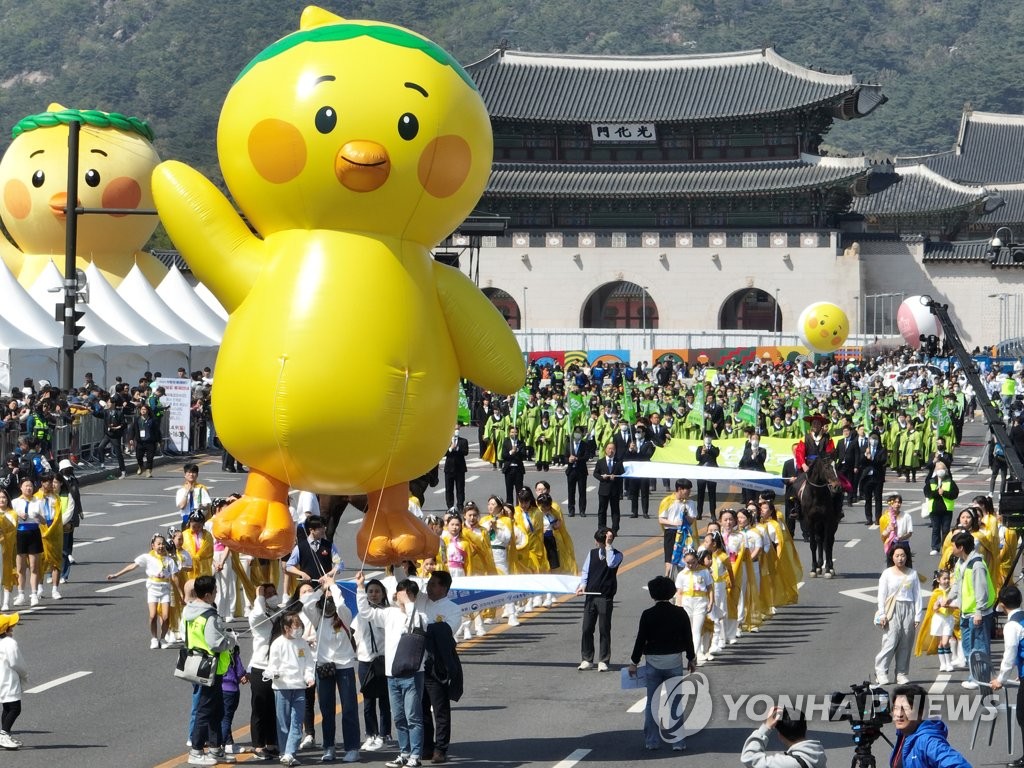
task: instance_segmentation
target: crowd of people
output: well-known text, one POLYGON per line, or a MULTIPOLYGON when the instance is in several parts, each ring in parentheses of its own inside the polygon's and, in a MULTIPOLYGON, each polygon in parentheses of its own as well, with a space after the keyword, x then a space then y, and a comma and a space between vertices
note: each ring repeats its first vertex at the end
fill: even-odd
MULTIPOLYGON (((958 513, 953 457, 966 420, 974 418, 973 394, 956 373, 934 375, 921 368, 887 381, 875 362, 849 366, 804 364, 692 367, 667 361, 656 366, 533 366, 527 390, 506 400, 483 393, 479 400, 481 456, 505 474, 505 496, 492 495, 482 507, 464 498, 469 444, 456 430, 443 461, 448 512, 424 517, 442 541, 435 556, 399 566, 384 579, 357 578, 354 612, 335 582, 342 565, 323 519, 304 493, 296 507, 297 545, 283 562, 241 556, 213 538, 212 519, 229 499, 214 499, 194 464, 186 464, 175 501, 182 523, 150 538, 150 549, 107 577, 113 581, 138 568, 145 574, 149 648, 196 648, 217 657, 213 686, 196 685, 188 731, 190 765, 233 761, 232 722, 244 685, 250 689, 253 758, 292 765, 315 744, 314 709, 320 700, 322 761, 355 762, 363 752, 396 749, 388 767, 447 762, 451 736, 451 703, 461 693, 457 646, 500 620, 516 626, 524 611, 554 603, 547 593, 467 614, 446 596, 452 577, 527 573, 577 576, 584 600, 580 670, 608 671, 611 664, 611 622, 622 554, 614 545, 627 499, 631 518, 657 518, 662 540, 664 573, 648 584, 655 606, 642 617, 631 664, 646 660, 649 693, 662 681, 715 660, 715 654, 796 601, 802 567, 793 541, 796 521, 794 493, 744 491, 741 505, 719 505, 714 482, 623 477, 623 462, 646 462, 674 440, 693 440, 694 464, 718 466, 718 440, 743 438, 742 468, 765 469, 764 436, 797 440, 819 430, 832 445, 838 472, 848 480, 845 505, 865 502, 865 524, 879 531, 887 567, 880 579, 876 622, 886 634, 874 664, 878 683, 908 685, 912 652, 937 654, 941 670, 963 668, 974 650, 987 654, 991 615, 997 604, 1012 614, 1020 609, 1020 594, 993 588, 1007 574, 1017 538, 997 517, 990 496, 979 496, 958 513), (931 600, 925 608, 910 546, 914 527, 898 493, 881 502, 887 477, 922 485, 932 516, 930 555, 940 557, 931 600), (568 528, 571 519, 588 517, 587 484, 598 483, 595 546, 579 561, 568 528), (527 461, 542 475, 555 467, 565 473, 568 505, 561 508, 546 477, 530 488, 523 484, 527 461), (247 655, 230 624, 245 620, 252 640, 247 655), (405 636, 422 636, 423 655, 409 657, 405 636), (363 694, 363 729, 357 715, 357 693, 363 694)), ((40 601, 46 576, 54 600, 73 563, 74 529, 84 514, 72 464, 53 457, 44 427, 68 418, 102 418, 106 438, 91 457, 102 462, 108 449, 124 475, 124 450, 136 450, 139 475, 148 472, 159 436, 160 391, 142 379, 136 388, 119 382, 110 393, 91 385, 63 394, 41 382, 38 396, 16 391, 20 446, 0 481, 0 574, 3 578, 3 610, 40 601)), ((772 729, 804 739, 807 725, 780 711, 745 750, 756 754, 772 729)), ((988 376, 1009 419, 1021 416, 1014 390, 1021 373, 988 376)), ((20 746, 10 732, 17 714, 5 699, 0 747, 20 746)), ((653 750, 661 744, 649 698, 643 744, 653 750)), ((966 678, 967 687, 1004 685, 1010 670, 1002 668, 992 682, 966 678)), ((1003 447, 991 443, 989 463, 997 467, 1003 447)), ((0 626, 0 650, 17 619, 0 626)), ((208 398, 208 384, 199 376, 195 392, 208 398)), ((794 459, 788 479, 808 468, 794 459)))

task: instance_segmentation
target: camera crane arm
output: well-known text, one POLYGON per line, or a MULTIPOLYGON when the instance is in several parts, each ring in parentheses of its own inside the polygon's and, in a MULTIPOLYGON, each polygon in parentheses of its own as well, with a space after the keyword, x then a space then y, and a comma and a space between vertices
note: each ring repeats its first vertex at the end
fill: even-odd
POLYGON ((1003 449, 1006 461, 1011 474, 1018 481, 1024 480, 1024 464, 1012 446, 1002 417, 993 405, 987 390, 980 378, 975 361, 967 352, 960 338, 959 334, 948 313, 948 305, 939 303, 927 296, 922 296, 922 302, 939 321, 943 329, 946 341, 950 346, 968 381, 974 390, 976 398, 982 409, 986 423, 994 435, 997 442, 1003 449))

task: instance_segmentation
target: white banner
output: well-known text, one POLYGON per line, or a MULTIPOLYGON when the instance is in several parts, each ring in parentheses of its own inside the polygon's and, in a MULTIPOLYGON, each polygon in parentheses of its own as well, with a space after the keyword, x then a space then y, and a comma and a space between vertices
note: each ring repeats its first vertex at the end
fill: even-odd
POLYGON ((162 378, 153 383, 154 389, 159 385, 166 389, 161 401, 168 415, 168 433, 164 437, 171 442, 175 449, 182 453, 187 453, 190 440, 191 380, 183 378, 162 378))
POLYGON ((626 478, 676 479, 685 478, 692 480, 702 480, 714 482, 732 483, 756 491, 773 490, 780 494, 784 487, 781 477, 765 472, 724 467, 713 467, 649 461, 650 462, 624 462, 626 478))

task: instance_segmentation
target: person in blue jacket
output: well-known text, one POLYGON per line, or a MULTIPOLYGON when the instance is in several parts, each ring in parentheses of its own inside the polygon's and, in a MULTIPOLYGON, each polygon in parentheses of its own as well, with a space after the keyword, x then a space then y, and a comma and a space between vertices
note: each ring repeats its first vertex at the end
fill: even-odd
POLYGON ((890 768, 971 768, 971 763, 948 743, 948 729, 945 723, 938 719, 926 719, 928 707, 928 693, 922 686, 913 684, 895 686, 891 695, 893 723, 897 730, 897 738, 890 760, 890 768))

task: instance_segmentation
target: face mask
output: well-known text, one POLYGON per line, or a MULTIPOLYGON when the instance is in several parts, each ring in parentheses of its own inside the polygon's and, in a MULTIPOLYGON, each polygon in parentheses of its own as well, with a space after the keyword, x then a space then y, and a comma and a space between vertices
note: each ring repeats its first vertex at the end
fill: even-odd
POLYGON ((711 438, 705 438, 704 443, 705 447, 711 447, 712 443, 712 442, 711 438))
POLYGON ((575 440, 580 440, 582 437, 582 433, 577 432, 573 432, 573 436, 575 440))
POLYGON ((877 446, 878 442, 878 440, 873 438, 870 441, 870 445, 873 447, 877 446))
POLYGON ((752 448, 756 449, 759 445, 759 441, 757 440, 752 440, 751 443, 752 448))
POLYGON ((635 431, 634 436, 636 440, 642 440, 643 436, 643 432, 636 432, 635 431))
POLYGON ((276 611, 280 607, 281 601, 280 596, 276 594, 266 598, 266 604, 269 609, 276 611))

